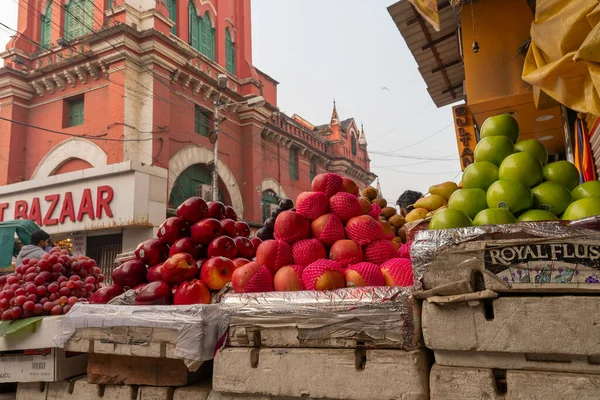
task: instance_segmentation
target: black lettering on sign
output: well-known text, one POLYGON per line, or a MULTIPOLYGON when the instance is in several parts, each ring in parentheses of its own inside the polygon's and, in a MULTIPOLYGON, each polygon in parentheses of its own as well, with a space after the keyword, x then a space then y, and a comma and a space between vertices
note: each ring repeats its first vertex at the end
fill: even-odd
POLYGON ((580 243, 539 243, 500 247, 491 247, 485 250, 484 259, 485 268, 504 281, 506 285, 511 288, 513 284, 600 284, 600 245, 580 243))

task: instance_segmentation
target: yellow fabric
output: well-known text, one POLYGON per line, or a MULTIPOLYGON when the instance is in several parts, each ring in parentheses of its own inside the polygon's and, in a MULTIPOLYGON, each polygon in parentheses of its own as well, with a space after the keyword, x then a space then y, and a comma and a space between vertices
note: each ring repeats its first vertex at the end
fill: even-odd
POLYGON ((523 80, 532 85, 537 108, 544 108, 554 105, 556 101, 578 112, 600 115, 600 0, 537 0, 535 20, 531 28, 532 41, 526 58, 522 75, 523 80))

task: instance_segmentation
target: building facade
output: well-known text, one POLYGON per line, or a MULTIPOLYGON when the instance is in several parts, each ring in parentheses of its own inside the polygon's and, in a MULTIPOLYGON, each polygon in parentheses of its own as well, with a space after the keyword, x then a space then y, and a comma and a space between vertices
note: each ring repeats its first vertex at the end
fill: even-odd
POLYGON ((351 119, 340 121, 335 104, 330 123, 317 127, 298 116, 286 116, 277 109, 277 81, 254 67, 252 59, 251 1, 245 0, 19 0, 18 31, 2 54, 4 65, 0 70, 0 219, 31 218, 58 239, 67 241, 80 253, 101 252, 98 256, 105 264, 115 252, 131 250, 139 241, 152 236, 163 219, 188 196, 209 195, 213 162, 213 144, 217 135, 213 128, 215 106, 220 108, 218 143, 219 197, 247 221, 260 223, 277 197, 293 197, 310 188, 311 176, 324 171, 334 171, 355 179, 360 186, 367 186, 376 178, 370 171, 364 131, 351 119), (261 96, 266 100, 260 107, 249 107, 248 99, 261 96), (218 84, 218 77, 227 76, 226 88, 218 84))

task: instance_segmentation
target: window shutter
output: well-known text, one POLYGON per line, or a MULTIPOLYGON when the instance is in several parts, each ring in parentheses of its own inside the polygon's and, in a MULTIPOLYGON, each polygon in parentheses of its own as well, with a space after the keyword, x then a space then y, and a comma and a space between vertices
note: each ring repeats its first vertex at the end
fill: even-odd
POLYGON ((226 68, 229 73, 235 74, 235 52, 234 45, 229 28, 227 28, 226 31, 226 68))
POLYGON ((83 18, 80 20, 84 21, 84 25, 82 28, 82 35, 94 31, 94 13, 95 9, 94 4, 94 0, 84 0, 84 4, 82 8, 83 18))
POLYGON ((289 152, 289 164, 290 178, 293 180, 298 180, 298 168, 297 161, 298 163, 297 149, 293 147, 290 147, 289 152))
POLYGON ((213 60, 215 59, 214 42, 214 30, 212 27, 210 16, 207 11, 202 19, 201 25, 202 34, 202 47, 201 52, 208 57, 213 60))
POLYGON ((199 34, 198 30, 199 26, 198 27, 199 18, 197 15, 195 7, 192 1, 190 0, 189 5, 189 44, 196 50, 200 51, 199 34))
POLYGON ((71 40, 74 36, 73 30, 75 29, 75 23, 73 15, 74 9, 75 7, 73 1, 64 6, 65 12, 65 21, 64 36, 66 40, 71 40))
POLYGON ((84 120, 84 99, 77 99, 79 100, 74 100, 69 103, 69 126, 71 127, 75 126, 82 125, 84 120))
POLYGON ((169 14, 169 19, 176 24, 171 28, 171 33, 176 34, 177 15, 176 12, 176 0, 167 0, 167 6, 169 14))

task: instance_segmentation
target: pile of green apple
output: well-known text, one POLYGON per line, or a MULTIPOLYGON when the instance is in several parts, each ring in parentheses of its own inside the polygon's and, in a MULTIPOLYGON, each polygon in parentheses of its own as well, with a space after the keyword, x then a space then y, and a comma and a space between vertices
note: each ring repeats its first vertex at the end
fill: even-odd
POLYGON ((481 128, 481 138, 474 151, 474 163, 466 168, 463 175, 461 188, 455 190, 449 195, 447 207, 435 214, 430 222, 430 229, 442 229, 495 224, 508 224, 527 221, 573 220, 600 215, 600 181, 591 181, 580 184, 579 172, 574 165, 566 160, 549 163, 547 150, 541 142, 535 139, 519 141, 519 127, 517 121, 507 113, 487 118, 481 128))

